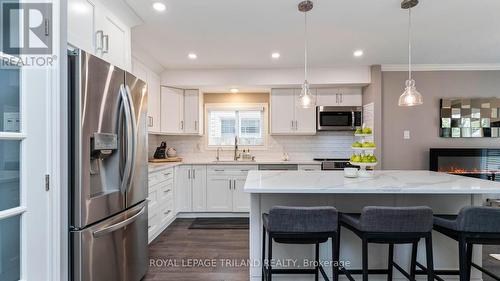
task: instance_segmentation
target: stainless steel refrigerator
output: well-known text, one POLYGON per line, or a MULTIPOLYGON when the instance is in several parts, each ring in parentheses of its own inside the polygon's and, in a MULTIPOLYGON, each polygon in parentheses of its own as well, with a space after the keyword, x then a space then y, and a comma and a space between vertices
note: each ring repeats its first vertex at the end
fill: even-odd
POLYGON ((70 233, 71 281, 140 281, 146 272, 148 264, 147 235, 147 135, 146 119, 147 115, 147 84, 125 71, 81 50, 71 50, 68 56, 69 89, 71 118, 70 123, 70 233))

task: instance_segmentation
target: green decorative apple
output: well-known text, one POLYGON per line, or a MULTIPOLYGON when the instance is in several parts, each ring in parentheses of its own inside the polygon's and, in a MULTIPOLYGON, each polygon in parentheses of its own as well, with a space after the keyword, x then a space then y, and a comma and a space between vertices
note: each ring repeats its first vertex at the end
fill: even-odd
POLYGON ((356 142, 352 144, 352 147, 359 148, 363 147, 363 144, 359 142, 356 142))
POLYGON ((358 128, 357 130, 356 128, 355 134, 363 134, 363 130, 358 128))
POLYGON ((363 128, 362 131, 363 134, 372 134, 372 129, 367 127, 365 128, 363 128))

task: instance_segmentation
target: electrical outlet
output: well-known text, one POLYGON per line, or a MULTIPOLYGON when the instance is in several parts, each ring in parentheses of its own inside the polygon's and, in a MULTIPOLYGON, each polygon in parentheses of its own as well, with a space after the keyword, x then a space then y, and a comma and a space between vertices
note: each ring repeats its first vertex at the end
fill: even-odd
POLYGON ((405 140, 409 140, 411 138, 410 135, 410 131, 408 130, 404 130, 404 138, 405 140))

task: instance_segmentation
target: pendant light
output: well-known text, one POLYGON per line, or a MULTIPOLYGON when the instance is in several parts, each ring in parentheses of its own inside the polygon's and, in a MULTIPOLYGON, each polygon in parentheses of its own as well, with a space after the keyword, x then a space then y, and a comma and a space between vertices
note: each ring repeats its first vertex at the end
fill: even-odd
POLYGON ((408 55, 409 59, 408 61, 409 65, 408 70, 409 68, 409 73, 408 80, 406 80, 404 93, 400 96, 398 104, 400 106, 404 106, 409 107, 423 104, 423 98, 421 94, 416 90, 415 82, 412 78, 412 50, 411 45, 412 35, 411 31, 412 27, 411 14, 411 9, 416 6, 420 2, 417 0, 403 0, 401 4, 401 9, 407 9, 409 14, 408 35, 408 55))
POLYGON ((309 0, 298 3, 298 10, 304 13, 304 81, 302 87, 301 93, 298 99, 298 106, 304 108, 311 108, 316 106, 316 98, 312 95, 310 90, 310 86, 307 80, 307 63, 308 55, 307 51, 308 47, 307 42, 307 14, 313 7, 313 2, 309 0))

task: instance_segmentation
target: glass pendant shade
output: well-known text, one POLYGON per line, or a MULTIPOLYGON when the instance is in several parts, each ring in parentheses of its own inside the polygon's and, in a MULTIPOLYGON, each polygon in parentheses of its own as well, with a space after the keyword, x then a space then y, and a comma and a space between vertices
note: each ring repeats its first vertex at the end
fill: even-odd
POLYGON ((418 92, 415 86, 415 82, 412 78, 411 80, 406 80, 406 87, 404 93, 400 96, 398 105, 401 106, 407 106, 407 107, 419 105, 423 104, 423 99, 422 95, 418 92))
POLYGON ((307 109, 307 108, 311 108, 315 107, 316 103, 316 98, 311 93, 310 89, 309 84, 306 79, 303 84, 302 87, 301 93, 298 99, 299 103, 298 104, 299 107, 307 109))

